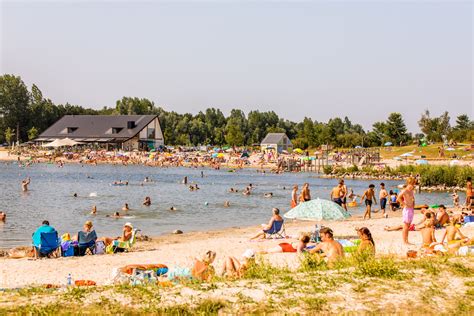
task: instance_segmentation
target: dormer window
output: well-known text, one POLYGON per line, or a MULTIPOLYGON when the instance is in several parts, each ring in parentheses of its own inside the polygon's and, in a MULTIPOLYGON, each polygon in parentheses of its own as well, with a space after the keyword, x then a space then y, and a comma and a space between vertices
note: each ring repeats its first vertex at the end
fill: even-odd
POLYGON ((113 127, 112 130, 112 134, 118 134, 124 129, 121 127, 113 127))
POLYGON ((67 133, 70 134, 74 132, 79 128, 76 127, 68 127, 67 129, 67 133))

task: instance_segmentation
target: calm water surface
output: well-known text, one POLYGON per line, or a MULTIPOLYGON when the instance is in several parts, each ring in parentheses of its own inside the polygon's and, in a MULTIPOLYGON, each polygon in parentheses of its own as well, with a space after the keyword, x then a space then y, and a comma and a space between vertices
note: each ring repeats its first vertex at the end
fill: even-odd
MULTIPOLYGON (((288 211, 292 184, 310 183, 312 197, 328 198, 331 188, 337 183, 337 179, 321 179, 310 173, 286 174, 280 175, 258 173, 254 170, 242 170, 235 172, 224 170, 177 168, 160 168, 140 166, 122 166, 102 165, 96 166, 66 165, 62 169, 50 164, 37 164, 23 169, 12 163, 0 163, 0 209, 7 212, 7 223, 0 223, 0 247, 9 247, 30 244, 32 231, 46 218, 60 233, 69 232, 73 234, 80 230, 85 220, 92 220, 99 236, 116 236, 120 234, 122 225, 129 220, 145 234, 153 236, 180 229, 186 232, 222 228, 254 225, 269 221, 272 207, 278 207, 284 212, 288 211), (131 209, 126 218, 112 219, 105 216, 121 209, 124 203, 128 203, 131 209), (250 183, 256 187, 252 196, 244 196, 239 193, 226 193, 231 186, 241 190, 250 183), (191 193, 186 185, 179 184, 184 176, 188 176, 190 182, 198 183, 201 189, 191 193), (24 194, 21 190, 21 180, 29 176, 32 180, 29 191, 24 194), (111 186, 110 183, 117 180, 129 181, 129 186, 111 186), (141 205, 145 196, 151 196, 152 206, 146 207, 141 205), (98 215, 89 215, 92 205, 97 205, 98 215), (155 182, 140 185, 146 176, 150 177, 155 182), (273 192, 274 198, 263 198, 264 192, 273 192), (223 208, 224 200, 230 200, 231 207, 223 208), (175 206, 178 211, 169 211, 170 206, 175 206), (77 198, 72 197, 74 193, 78 194, 77 198), (203 170, 204 177, 200 178, 203 170)), ((448 193, 423 193, 417 197, 417 203, 433 204, 438 203, 452 204, 448 193)), ((368 185, 369 181, 347 180, 346 185, 360 195, 368 185)), ((387 188, 395 188, 399 182, 385 181, 387 188)), ((349 208, 352 213, 357 214, 362 212, 362 208, 349 208)))

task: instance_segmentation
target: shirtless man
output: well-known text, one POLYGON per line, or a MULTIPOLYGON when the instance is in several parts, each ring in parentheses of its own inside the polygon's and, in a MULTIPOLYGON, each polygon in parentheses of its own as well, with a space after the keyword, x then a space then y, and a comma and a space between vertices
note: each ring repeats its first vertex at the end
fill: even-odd
POLYGON ((341 178, 340 183, 342 183, 342 191, 343 195, 341 197, 342 203, 342 207, 347 211, 348 211, 347 206, 347 196, 348 192, 347 187, 343 179, 342 180, 341 178))
POLYGON ((386 189, 385 188, 385 184, 383 183, 380 184, 379 200, 380 204, 380 208, 382 212, 382 217, 385 217, 385 210, 387 202, 387 199, 389 195, 386 189))
POLYGON ((302 202, 306 202, 311 200, 310 189, 309 190, 309 185, 308 183, 304 183, 300 196, 300 201, 302 202))
POLYGON ((361 203, 365 200, 366 210, 363 218, 366 219, 366 217, 367 215, 370 220, 371 217, 371 212, 372 200, 376 206, 377 202, 375 196, 375 192, 374 190, 375 186, 374 184, 370 184, 368 189, 366 190, 361 198, 361 203))
POLYGON ((343 202, 342 198, 344 194, 343 191, 343 180, 339 181, 338 185, 333 188, 330 195, 330 199, 335 203, 341 206, 342 206, 343 202))
POLYGON ((474 194, 472 184, 472 179, 471 177, 467 177, 466 186, 466 206, 469 210, 471 208, 471 204, 473 199, 474 199, 474 194))
POLYGON ((407 185, 400 193, 397 198, 397 200, 403 208, 403 226, 402 235, 403 241, 405 245, 412 245, 408 240, 409 228, 413 220, 414 214, 415 199, 414 194, 414 189, 415 179, 410 176, 407 180, 407 185))
POLYGON ((122 211, 129 211, 129 207, 128 203, 125 203, 123 207, 122 206, 122 211))
POLYGON ((323 227, 320 231, 320 235, 322 242, 320 243, 314 248, 309 251, 311 253, 316 253, 323 250, 323 255, 328 263, 333 263, 339 259, 344 257, 344 251, 342 246, 339 242, 335 241, 333 237, 333 230, 327 227, 323 227))
POLYGON ((29 177, 28 178, 22 181, 22 188, 23 192, 29 191, 28 190, 28 185, 30 184, 31 180, 29 177))

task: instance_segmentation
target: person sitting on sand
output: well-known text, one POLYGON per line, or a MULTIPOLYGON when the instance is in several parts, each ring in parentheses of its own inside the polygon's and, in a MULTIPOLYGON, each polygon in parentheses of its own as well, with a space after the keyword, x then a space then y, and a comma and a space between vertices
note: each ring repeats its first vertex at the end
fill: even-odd
POLYGON ((37 247, 40 245, 41 245, 41 233, 47 233, 54 232, 56 231, 54 227, 50 226, 50 224, 48 220, 44 220, 39 228, 36 229, 32 236, 33 245, 37 247))
POLYGON ((30 184, 31 180, 29 177, 28 178, 23 180, 22 183, 22 188, 23 192, 29 191, 28 190, 28 185, 30 184))
POLYGON ((265 193, 264 196, 266 198, 272 198, 273 197, 273 193, 271 192, 267 193, 265 193))
POLYGON ((312 249, 308 251, 311 253, 318 253, 321 251, 323 252, 322 255, 327 263, 332 263, 344 257, 344 250, 341 244, 334 239, 333 235, 333 231, 328 227, 323 227, 320 231, 320 237, 322 242, 317 245, 312 249))
POLYGON ((5 222, 6 220, 6 213, 2 211, 0 211, 0 222, 5 222))
POLYGON ((427 215, 427 219, 425 222, 425 226, 420 230, 422 237, 423 242, 422 247, 422 248, 427 249, 431 249, 436 244, 435 232, 435 228, 431 219, 432 214, 427 212, 426 217, 427 215))
POLYGON ((243 260, 241 262, 234 257, 228 257, 224 262, 222 275, 231 278, 241 278, 250 265, 254 264, 255 260, 255 251, 252 249, 247 249, 242 255, 243 260))
POLYGON ((269 249, 265 251, 261 251, 260 253, 284 253, 288 252, 295 253, 301 253, 305 251, 307 246, 310 241, 310 237, 306 234, 302 234, 299 239, 297 243, 279 243, 278 246, 269 249))
POLYGON ((361 241, 361 242, 358 247, 357 252, 360 253, 368 253, 374 255, 375 253, 375 244, 370 231, 367 227, 364 227, 360 228, 356 228, 356 230, 361 241))
POLYGON ((96 215, 97 211, 97 209, 96 205, 93 205, 92 209, 90 213, 92 215, 96 215))
POLYGON ((215 270, 212 264, 214 262, 216 255, 216 253, 212 251, 207 251, 202 257, 201 259, 195 259, 195 262, 193 267, 191 271, 192 276, 197 279, 203 281, 210 281, 215 274, 215 270))
POLYGON ((389 192, 390 197, 389 204, 392 211, 395 211, 400 208, 400 204, 397 200, 397 194, 391 190, 389 192))
POLYGON ((470 239, 464 235, 462 233, 458 227, 459 223, 459 216, 455 216, 449 221, 449 225, 447 226, 445 231, 441 239, 441 243, 444 243, 445 239, 447 240, 449 252, 454 252, 462 245, 470 242, 470 239))
POLYGON ((280 215, 279 216, 280 212, 278 208, 274 208, 272 209, 273 215, 268 224, 262 224, 262 229, 263 230, 249 240, 253 240, 259 238, 265 238, 266 233, 273 227, 273 223, 276 221, 281 222, 279 221, 283 221, 283 219, 280 215))
POLYGON ((150 197, 146 196, 148 197, 145 197, 145 199, 143 203, 144 206, 149 206, 151 205, 151 201, 150 197))
POLYGON ((441 228, 448 223, 450 218, 448 212, 447 214, 446 207, 443 205, 439 205, 439 210, 436 215, 436 219, 435 224, 436 224, 436 228, 441 228))
POLYGON ((118 240, 120 242, 126 242, 130 240, 132 236, 133 230, 133 225, 129 222, 128 222, 124 224, 122 232, 122 236, 113 238, 109 237, 103 237, 98 239, 101 240, 105 243, 106 246, 111 245, 114 240, 118 240))
POLYGON ((123 207, 122 206, 122 211, 129 211, 129 207, 128 203, 125 203, 123 207))

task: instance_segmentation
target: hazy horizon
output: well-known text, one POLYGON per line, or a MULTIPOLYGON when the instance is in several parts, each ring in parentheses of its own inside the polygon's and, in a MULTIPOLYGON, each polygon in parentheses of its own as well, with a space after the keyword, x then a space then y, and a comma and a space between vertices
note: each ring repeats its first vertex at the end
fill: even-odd
POLYGON ((70 3, 56 2, 2 1, 1 10, 0 71, 4 73, 19 75, 29 87, 34 83, 55 103, 70 103, 92 108, 115 107, 115 101, 125 96, 147 98, 169 111, 197 113, 209 107, 219 108, 227 115, 231 109, 274 111, 282 118, 300 122, 306 115, 315 120, 325 122, 330 118, 347 116, 368 130, 374 122, 385 120, 390 112, 402 112, 409 131, 419 132, 417 122, 426 108, 436 117, 448 110, 453 125, 458 114, 468 114, 472 119, 474 111, 472 95, 473 81, 473 6, 472 2, 306 2, 289 1, 285 2, 165 2, 103 2, 77 1, 70 3))

